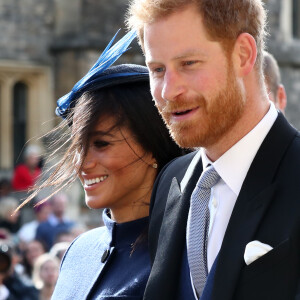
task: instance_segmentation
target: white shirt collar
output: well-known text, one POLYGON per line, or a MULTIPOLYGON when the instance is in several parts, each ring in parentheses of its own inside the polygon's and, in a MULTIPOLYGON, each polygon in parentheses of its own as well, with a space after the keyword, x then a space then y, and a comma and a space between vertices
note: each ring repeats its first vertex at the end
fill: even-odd
POLYGON ((263 118, 253 129, 213 163, 206 156, 204 149, 201 149, 202 163, 206 167, 208 163, 211 163, 222 179, 236 195, 239 195, 242 185, 250 167, 252 162, 262 143, 268 133, 273 125, 278 115, 278 113, 273 103, 271 102, 269 110, 263 118))
POLYGON ((278 115, 278 113, 273 103, 270 101, 270 107, 268 112, 258 124, 245 136, 226 152, 216 161, 213 164, 207 157, 203 148, 200 149, 191 162, 181 183, 181 191, 183 191, 187 184, 200 157, 202 157, 203 170, 208 164, 212 164, 225 183, 226 183, 235 194, 238 195, 251 164, 258 150, 269 131, 273 125, 278 115))
POLYGON ((186 172, 180 184, 180 188, 182 192, 185 188, 190 178, 191 177, 195 167, 199 160, 201 156, 201 152, 199 151, 198 151, 192 160, 189 166, 188 167, 186 172))

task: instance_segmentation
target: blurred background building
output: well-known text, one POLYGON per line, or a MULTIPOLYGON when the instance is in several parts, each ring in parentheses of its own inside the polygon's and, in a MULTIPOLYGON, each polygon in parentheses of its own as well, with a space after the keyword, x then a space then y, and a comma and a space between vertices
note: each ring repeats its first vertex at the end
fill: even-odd
MULTIPOLYGON (((43 148, 46 156, 48 149, 44 139, 37 140, 60 121, 55 116, 54 111, 57 99, 69 91, 77 80, 83 76, 95 61, 110 39, 119 28, 124 28, 124 15, 129 1, 122 0, 0 0, 0 153, 0 177, 11 177, 13 168, 22 161, 22 149, 26 142, 38 144, 43 148)), ((286 117, 296 128, 300 127, 300 0, 264 0, 268 13, 268 27, 270 33, 266 49, 273 54, 278 61, 281 71, 283 84, 286 88, 288 99, 286 117)), ((143 63, 143 57, 139 48, 135 43, 130 51, 117 62, 124 62, 143 63)), ((126 30, 121 30, 120 37, 124 34, 126 30)))

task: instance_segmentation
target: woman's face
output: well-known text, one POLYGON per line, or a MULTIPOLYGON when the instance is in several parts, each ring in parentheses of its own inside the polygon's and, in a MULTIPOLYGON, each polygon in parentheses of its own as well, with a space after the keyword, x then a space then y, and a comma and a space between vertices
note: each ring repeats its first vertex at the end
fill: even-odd
POLYGON ((41 267, 40 272, 40 277, 42 280, 45 286, 54 286, 56 283, 59 273, 59 265, 55 262, 51 260, 47 260, 41 267))
POLYGON ((26 248, 25 251, 25 255, 28 262, 32 267, 34 263, 38 257, 44 253, 45 253, 45 251, 42 245, 39 241, 35 241, 35 240, 28 243, 26 248))
POLYGON ((135 140, 130 130, 126 127, 110 129, 115 124, 115 120, 112 116, 107 118, 101 118, 101 122, 98 123, 91 134, 88 151, 79 175, 85 191, 87 205, 91 208, 110 208, 112 218, 118 222, 123 222, 139 218, 148 215, 148 206, 144 203, 149 203, 152 188, 157 172, 152 165, 155 161, 151 154, 146 152, 135 140))

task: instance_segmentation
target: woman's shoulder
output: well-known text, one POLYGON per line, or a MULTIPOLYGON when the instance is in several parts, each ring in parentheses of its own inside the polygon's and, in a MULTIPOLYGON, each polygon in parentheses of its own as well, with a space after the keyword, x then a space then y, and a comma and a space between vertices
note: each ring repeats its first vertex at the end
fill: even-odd
POLYGON ((94 228, 87 231, 78 236, 74 241, 78 241, 83 239, 85 240, 97 237, 100 237, 104 236, 108 234, 107 228, 104 226, 99 226, 101 227, 94 228))
POLYGON ((73 243, 80 244, 89 242, 92 243, 98 243, 105 240, 110 237, 110 235, 106 227, 107 226, 99 226, 101 227, 94 228, 87 231, 78 236, 73 242, 72 245, 73 243))
POLYGON ((67 259, 71 259, 78 258, 83 255, 92 251, 100 251, 107 248, 110 242, 111 238, 106 226, 96 228, 92 229, 84 233, 79 236, 73 241, 64 255, 63 262, 67 259))
POLYGON ((88 231, 82 234, 73 241, 66 252, 61 262, 60 273, 52 299, 86 299, 87 295, 91 289, 106 263, 102 258, 104 253, 106 253, 109 248, 110 239, 108 231, 106 227, 100 227, 88 231))

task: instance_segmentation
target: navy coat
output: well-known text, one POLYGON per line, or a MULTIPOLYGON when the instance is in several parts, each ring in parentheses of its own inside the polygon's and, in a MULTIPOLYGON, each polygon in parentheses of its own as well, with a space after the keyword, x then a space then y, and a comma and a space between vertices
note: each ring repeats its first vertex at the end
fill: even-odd
POLYGON ((142 299, 145 287, 150 271, 150 261, 146 239, 138 243, 132 252, 132 245, 141 234, 147 231, 148 225, 148 218, 144 218, 126 223, 117 224, 110 219, 104 211, 103 215, 104 227, 100 227, 89 231, 83 234, 74 241, 66 252, 62 261, 60 273, 58 281, 56 285, 52 300, 65 300, 104 299, 116 299, 121 300, 142 299))

